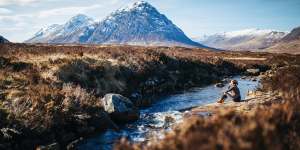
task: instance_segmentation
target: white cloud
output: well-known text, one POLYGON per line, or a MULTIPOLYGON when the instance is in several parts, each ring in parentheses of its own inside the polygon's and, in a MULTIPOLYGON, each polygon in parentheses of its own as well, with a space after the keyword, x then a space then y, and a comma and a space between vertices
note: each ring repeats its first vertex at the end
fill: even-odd
POLYGON ((0 8, 0 15, 5 15, 13 13, 12 12, 12 11, 6 8, 0 8))

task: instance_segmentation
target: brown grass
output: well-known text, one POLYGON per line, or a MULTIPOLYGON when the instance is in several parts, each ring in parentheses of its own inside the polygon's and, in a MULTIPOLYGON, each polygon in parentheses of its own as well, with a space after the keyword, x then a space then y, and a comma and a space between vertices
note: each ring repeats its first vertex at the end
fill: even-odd
POLYGON ((12 140, 7 140, 0 134, 0 146, 9 147, 13 149, 27 148, 31 149, 37 145, 58 142, 63 147, 78 137, 108 128, 109 124, 105 121, 107 114, 102 110, 101 97, 107 93, 118 93, 130 98, 138 106, 143 106, 148 104, 157 96, 161 94, 167 94, 190 87, 207 85, 218 81, 223 77, 242 73, 246 68, 259 68, 263 70, 289 65, 299 64, 299 56, 276 54, 241 52, 214 52, 203 49, 192 49, 176 47, 171 48, 167 47, 110 46, 69 46, 10 44, 0 44, 0 51, 0 128, 11 128, 19 131, 21 135, 14 135, 12 140), (137 98, 132 96, 133 92, 139 94, 137 98), (258 59, 237 59, 245 57, 258 59), (222 58, 234 58, 228 60, 222 58))

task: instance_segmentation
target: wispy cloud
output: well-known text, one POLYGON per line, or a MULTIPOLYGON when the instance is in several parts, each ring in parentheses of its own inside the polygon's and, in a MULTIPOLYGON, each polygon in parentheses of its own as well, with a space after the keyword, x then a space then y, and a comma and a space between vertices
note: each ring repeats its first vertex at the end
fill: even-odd
POLYGON ((29 4, 40 1, 42 0, 0 0, 0 6, 11 5, 24 5, 29 4))

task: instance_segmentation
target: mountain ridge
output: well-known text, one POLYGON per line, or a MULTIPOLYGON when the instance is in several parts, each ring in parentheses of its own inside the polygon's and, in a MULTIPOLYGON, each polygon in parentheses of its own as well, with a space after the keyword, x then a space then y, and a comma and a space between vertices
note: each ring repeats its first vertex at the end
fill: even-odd
POLYGON ((300 54, 300 27, 296 27, 288 34, 279 41, 279 42, 272 46, 264 50, 264 51, 268 52, 279 53, 287 53, 296 54, 300 54))
POLYGON ((252 29, 247 29, 235 31, 220 33, 202 37, 198 41, 208 46, 220 49, 231 50, 259 50, 267 48, 280 41, 287 33, 288 32, 284 32, 272 30, 263 30, 254 28, 252 29))

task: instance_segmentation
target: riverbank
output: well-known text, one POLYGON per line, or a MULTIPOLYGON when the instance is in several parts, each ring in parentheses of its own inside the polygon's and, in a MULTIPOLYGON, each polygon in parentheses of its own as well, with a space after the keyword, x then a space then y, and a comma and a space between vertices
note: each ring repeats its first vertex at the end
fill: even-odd
POLYGON ((98 132, 102 132, 109 128, 114 127, 115 120, 105 109, 102 98, 109 93, 120 94, 128 98, 137 107, 148 106, 157 95, 165 95, 193 87, 197 87, 219 82, 223 77, 242 73, 249 69, 257 68, 263 71, 276 67, 296 63, 298 56, 281 54, 276 54, 241 52, 214 52, 203 49, 192 49, 176 47, 171 48, 167 47, 110 46, 58 46, 15 44, 0 44, 0 91, 1 134, 0 139, 1 143, 0 147, 15 149, 33 149, 40 145, 49 145, 64 148, 68 147, 69 143, 81 137, 85 137, 98 132), (244 57, 248 59, 238 59, 244 57))
POLYGON ((299 120, 300 95, 299 91, 300 79, 299 75, 300 69, 300 65, 292 65, 271 70, 263 75, 261 90, 250 94, 247 101, 239 103, 230 102, 223 104, 211 104, 195 108, 191 112, 186 114, 186 120, 181 124, 175 128, 173 132, 167 134, 163 140, 155 141, 150 141, 148 145, 136 144, 134 146, 124 139, 116 147, 116 149, 124 149, 128 150, 135 149, 157 150, 170 149, 186 150, 195 149, 223 149, 227 150, 232 149, 291 149, 295 150, 300 148, 299 120))

